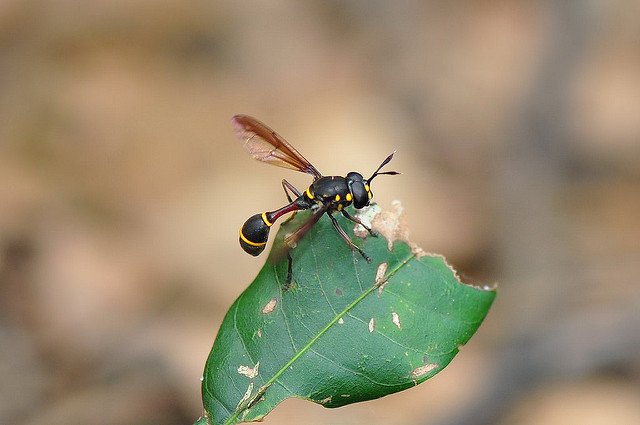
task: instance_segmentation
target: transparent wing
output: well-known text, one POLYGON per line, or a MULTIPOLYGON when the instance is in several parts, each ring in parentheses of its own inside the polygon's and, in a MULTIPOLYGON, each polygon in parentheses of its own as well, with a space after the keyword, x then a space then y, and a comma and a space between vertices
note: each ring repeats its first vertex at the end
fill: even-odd
POLYGON ((235 128, 236 134, 245 148, 253 158, 259 161, 285 168, 296 170, 314 176, 314 180, 322 177, 321 173, 292 146, 278 134, 260 121, 252 117, 244 115, 237 115, 232 118, 232 122, 235 128))
POLYGON ((321 206, 320 208, 316 209, 310 217, 305 221, 293 232, 285 236, 283 243, 274 245, 270 254, 269 258, 272 264, 276 264, 285 257, 290 250, 294 248, 297 244, 317 222, 327 210, 327 206, 321 206))
POLYGON ((287 235, 284 239, 285 245, 288 249, 294 248, 297 244, 315 224, 322 216, 327 210, 327 206, 323 205, 312 214, 297 230, 292 233, 287 235))

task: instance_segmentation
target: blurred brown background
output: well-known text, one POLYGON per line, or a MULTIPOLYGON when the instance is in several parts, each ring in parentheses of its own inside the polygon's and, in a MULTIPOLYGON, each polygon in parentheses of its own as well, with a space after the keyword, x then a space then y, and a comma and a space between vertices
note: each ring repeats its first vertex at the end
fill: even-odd
POLYGON ((640 3, 634 0, 586 1, 274 1, 270 2, 111 0, 3 0, 0 7, 0 424, 191 424, 201 413, 199 376, 225 310, 255 275, 265 259, 246 256, 237 243, 237 229, 249 215, 285 203, 279 180, 285 177, 301 188, 310 182, 307 176, 253 162, 235 140, 229 120, 235 113, 253 114, 280 132, 325 174, 370 173, 391 150, 398 149, 392 166, 404 175, 375 180, 376 201, 387 207, 394 198, 403 202, 414 240, 426 250, 444 254, 463 274, 480 281, 500 283, 499 295, 484 326, 444 372, 415 389, 367 403, 331 410, 298 400, 287 400, 266 419, 265 424, 640 424, 640 3))

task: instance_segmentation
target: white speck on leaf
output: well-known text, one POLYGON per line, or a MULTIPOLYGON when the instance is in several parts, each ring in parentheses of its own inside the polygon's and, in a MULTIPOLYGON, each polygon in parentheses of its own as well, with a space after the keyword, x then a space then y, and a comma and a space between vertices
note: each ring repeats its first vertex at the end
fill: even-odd
POLYGON ((250 398, 254 387, 254 383, 252 382, 251 382, 248 387, 244 395, 240 401, 238 402, 237 407, 238 407, 241 405, 250 398))
POLYGON ((319 401, 319 403, 325 405, 323 404, 327 404, 331 402, 332 401, 332 397, 330 396, 327 397, 319 401))
POLYGON ((415 368, 411 373, 412 378, 415 379, 419 378, 430 372, 438 367, 438 365, 434 363, 429 363, 431 364, 426 364, 422 366, 415 368))
POLYGON ((342 324, 340 325, 344 324, 344 320, 341 316, 338 321, 338 324, 342 324))
POLYGON ((385 274, 387 270, 388 267, 388 263, 384 262, 378 266, 376 273, 375 280, 375 286, 380 287, 385 283, 386 283, 387 279, 385 278, 385 274))
POLYGON ((401 326, 399 317, 397 313, 396 312, 392 312, 392 322, 399 328, 397 329, 401 329, 401 326))
POLYGON ((275 308, 277 304, 277 302, 276 298, 272 298, 261 310, 263 314, 268 314, 272 312, 275 308))
POLYGON ((374 331, 375 327, 375 319, 373 318, 371 318, 368 324, 368 328, 370 333, 374 331))
POLYGON ((239 374, 243 375, 251 379, 255 378, 258 374, 260 362, 257 362, 255 366, 256 367, 251 368, 243 365, 239 366, 237 370, 239 374))

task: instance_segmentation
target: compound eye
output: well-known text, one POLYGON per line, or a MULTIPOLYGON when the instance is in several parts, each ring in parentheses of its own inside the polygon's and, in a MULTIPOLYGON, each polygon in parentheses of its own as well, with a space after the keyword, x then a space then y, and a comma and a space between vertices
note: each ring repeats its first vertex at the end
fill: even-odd
POLYGON ((368 205, 369 201, 369 196, 367 191, 363 182, 357 181, 350 185, 351 192, 353 196, 353 204, 356 209, 360 209, 368 205))

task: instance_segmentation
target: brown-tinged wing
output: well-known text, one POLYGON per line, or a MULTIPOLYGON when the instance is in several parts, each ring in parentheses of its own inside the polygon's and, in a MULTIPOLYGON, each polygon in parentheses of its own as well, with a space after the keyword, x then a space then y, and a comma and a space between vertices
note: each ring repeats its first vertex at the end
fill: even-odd
POLYGON ((232 122, 235 128, 236 134, 242 143, 244 147, 254 159, 267 163, 281 167, 295 170, 309 174, 314 176, 314 180, 322 177, 321 173, 293 147, 283 138, 263 123, 252 117, 245 115, 237 115, 232 118, 232 122))

